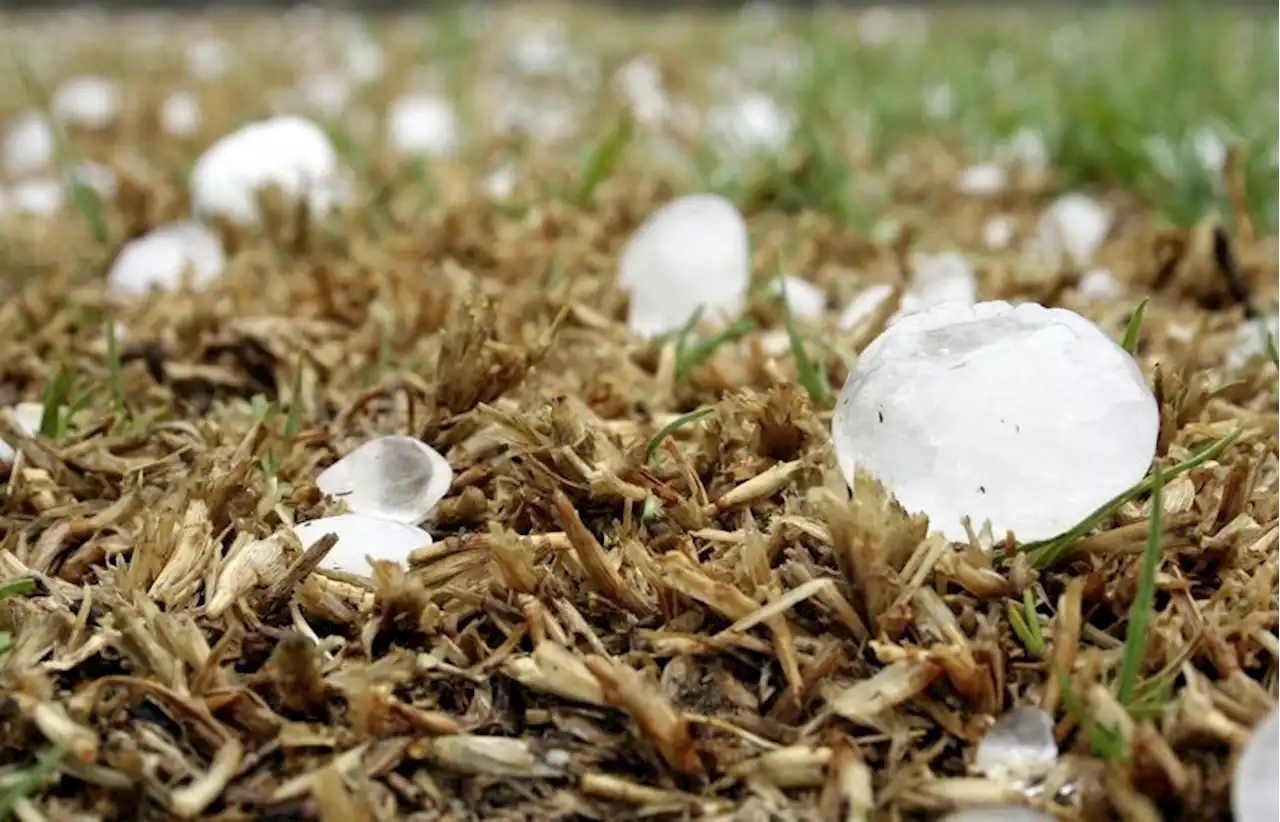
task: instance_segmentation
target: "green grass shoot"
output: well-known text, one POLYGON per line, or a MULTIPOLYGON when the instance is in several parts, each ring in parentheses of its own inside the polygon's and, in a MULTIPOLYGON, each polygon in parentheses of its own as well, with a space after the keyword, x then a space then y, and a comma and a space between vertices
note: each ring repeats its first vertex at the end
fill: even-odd
POLYGON ((1144 298, 1138 305, 1131 316, 1123 338, 1122 347, 1131 355, 1136 353, 1139 335, 1149 298, 1144 298))
POLYGON ((1123 705, 1130 705, 1146 653, 1148 628, 1154 601, 1157 575, 1162 555, 1162 540, 1163 520, 1162 497, 1164 480, 1162 472, 1158 469, 1152 473, 1151 510, 1146 548, 1143 555, 1137 590, 1130 609, 1121 669, 1117 685, 1117 699, 1123 705))
POLYGON ((612 130, 589 152, 584 161, 576 198, 579 205, 584 206, 590 203, 598 186, 610 177, 621 158, 634 133, 634 123, 630 115, 624 115, 618 121, 612 130))
POLYGON ((705 406, 685 413, 672 420, 658 430, 647 442, 645 452, 645 459, 647 463, 652 460, 664 440, 679 430, 708 415, 714 411, 714 406, 705 406))

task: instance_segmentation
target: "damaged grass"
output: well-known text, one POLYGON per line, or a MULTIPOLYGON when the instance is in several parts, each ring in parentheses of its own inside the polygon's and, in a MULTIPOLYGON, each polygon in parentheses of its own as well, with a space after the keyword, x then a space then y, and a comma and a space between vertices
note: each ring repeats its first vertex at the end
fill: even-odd
MULTIPOLYGON (((876 332, 796 316, 767 299, 724 328, 697 324, 655 345, 631 337, 613 277, 618 249, 654 206, 694 186, 645 129, 606 105, 564 149, 529 146, 512 198, 496 204, 477 193, 491 163, 516 155, 509 137, 476 138, 466 160, 420 165, 431 189, 376 147, 360 147, 360 207, 326 221, 271 203, 260 230, 223 227, 230 268, 209 293, 170 293, 118 305, 89 269, 100 230, 71 211, 48 219, 0 216, 4 253, 28 276, 0 301, 0 436, 19 453, 0 473, 0 814, 22 819, 398 820, 645 819, 909 820, 991 803, 1031 804, 1066 820, 1224 819, 1233 757, 1254 723, 1275 705, 1280 517, 1275 356, 1228 370, 1225 357, 1247 315, 1274 312, 1277 279, 1275 229, 1253 209, 1252 165, 1229 162, 1220 188, 1232 212, 1169 229, 1150 201, 1163 188, 1129 167, 1114 173, 1142 190, 1106 189, 1122 220, 1100 255, 1128 296, 1092 302, 1075 291, 1080 271, 1032 271, 1015 252, 978 251, 982 221, 1006 213, 1027 233, 1056 183, 1109 161, 1093 136, 1119 125, 1094 119, 1062 139, 1071 164, 988 201, 957 198, 952 183, 964 151, 906 133, 906 102, 872 88, 910 162, 890 181, 879 158, 806 123, 799 158, 732 169, 753 232, 756 275, 776 271, 779 257, 842 304, 871 282, 899 283, 908 246, 973 251, 983 296, 1062 304, 1092 317, 1136 354, 1162 405, 1154 473, 1064 536, 1039 545, 999 544, 977 523, 967 544, 948 544, 864 477, 850 491, 831 455, 829 407, 853 360, 876 332), (340 509, 314 487, 319 470, 374 435, 416 435, 447 455, 456 480, 427 525, 435 539, 402 567, 380 563, 369 580, 316 569, 333 540, 302 550, 290 526, 340 509), (1037 705, 1053 716, 1062 757, 1036 793, 972 770, 973 749, 992 720, 1017 705, 1037 705), (887 245, 852 217, 869 201, 899 228, 887 245), (7 407, 24 400, 43 404, 38 432, 29 436, 7 407)), ((80 154, 118 169, 121 189, 101 209, 109 237, 130 237, 185 213, 186 193, 173 184, 196 150, 244 119, 234 75, 201 91, 206 116, 197 139, 165 138, 146 115, 117 131, 69 134, 80 154)), ((870 76, 836 71, 840 21, 824 21, 813 114, 870 76)), ((576 36, 609 54, 609 37, 639 24, 586 16, 576 36)), ((672 69, 704 52, 690 42, 651 48, 672 69)), ((142 111, 169 89, 151 77, 129 87, 142 111)), ((380 29, 393 59, 408 63, 421 44, 380 29)), ((470 58, 447 30, 438 48, 461 66, 470 58)), ((70 71, 116 66, 111 54, 77 59, 70 71)), ((3 95, 5 115, 26 103, 3 95)))

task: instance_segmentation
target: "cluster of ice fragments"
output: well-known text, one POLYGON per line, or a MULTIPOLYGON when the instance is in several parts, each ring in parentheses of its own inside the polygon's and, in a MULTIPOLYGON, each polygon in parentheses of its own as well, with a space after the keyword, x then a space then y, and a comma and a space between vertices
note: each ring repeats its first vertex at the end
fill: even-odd
POLYGON ((320 473, 316 481, 317 487, 328 496, 344 501, 350 513, 320 518, 297 525, 294 530, 305 549, 330 532, 338 535, 338 542, 321 563, 321 567, 361 575, 369 574, 368 558, 404 563, 411 551, 433 542, 430 534, 418 526, 447 493, 453 481, 452 469, 442 455, 417 439, 405 436, 383 436, 362 444, 320 473))
POLYGON ((833 442, 842 471, 851 484, 860 469, 877 478, 909 511, 927 513, 932 527, 953 540, 965 540, 964 517, 970 517, 975 531, 988 520, 997 539, 1011 531, 1024 541, 1046 539, 1062 533, 1144 476, 1154 454, 1159 418, 1157 404, 1135 361, 1095 324, 1071 311, 1037 305, 986 302, 973 305, 947 303, 899 318, 862 353, 843 387, 832 423, 833 442))

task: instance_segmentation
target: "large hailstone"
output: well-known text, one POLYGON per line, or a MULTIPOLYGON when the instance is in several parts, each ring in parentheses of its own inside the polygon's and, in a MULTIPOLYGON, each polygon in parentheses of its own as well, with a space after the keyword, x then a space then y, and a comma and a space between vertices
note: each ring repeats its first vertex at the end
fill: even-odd
POLYGON ((199 216, 223 216, 236 222, 253 223, 259 219, 257 191, 276 186, 287 201, 305 197, 314 212, 324 212, 346 199, 336 151, 321 127, 302 117, 286 115, 248 124, 220 139, 198 159, 192 171, 190 184, 193 209, 199 216))
POLYGON ((121 93, 117 82, 93 74, 70 78, 54 90, 50 100, 50 108, 54 118, 61 122, 89 129, 102 129, 114 121, 119 112, 121 93))
POLYGON ((153 289, 170 290, 179 288, 189 273, 193 287, 201 288, 220 276, 226 266, 226 259, 218 237, 197 222, 178 221, 157 228, 148 233, 125 244, 113 262, 107 277, 108 290, 124 298, 144 295, 153 289))
POLYGON ((1276 778, 1280 772, 1280 712, 1273 710, 1268 717, 1257 726, 1243 749, 1235 769, 1231 791, 1232 814, 1235 822, 1274 822, 1280 814, 1280 781, 1276 778))
POLYGON ((384 519, 408 523, 419 523, 448 492, 453 480, 452 469, 442 455, 421 441, 405 436, 385 436, 364 443, 323 471, 317 478, 317 487, 326 494, 344 500, 352 512, 384 519))
POLYGON ((424 530, 410 524, 358 514, 348 513, 309 521, 295 525, 293 530, 305 551, 327 534, 336 533, 338 541, 321 562, 320 568, 369 577, 372 569, 367 559, 406 563, 411 552, 432 543, 432 537, 424 530))
POLYGON ((392 147, 400 154, 424 156, 446 156, 454 152, 458 143, 458 118, 452 104, 447 100, 437 95, 425 93, 413 93, 401 97, 391 104, 387 117, 387 134, 392 147))
POLYGON ((708 318, 730 320, 742 312, 747 295, 750 264, 749 240, 746 222, 731 201, 717 195, 701 194, 679 198, 656 211, 632 236, 621 254, 618 285, 631 293, 628 326, 639 336, 652 337, 679 330, 700 307, 708 318))
POLYGON ((857 467, 877 478, 909 511, 927 513, 932 527, 954 541, 967 537, 961 520, 968 515, 976 529, 989 519, 997 538, 1012 530, 1023 541, 1045 540, 1068 530, 1103 504, 1142 479, 1154 455, 1159 418, 1157 405, 1135 361, 1096 325, 1071 311, 1028 303, 1015 306, 995 301, 968 305, 949 303, 901 318, 865 349, 843 387, 832 424, 834 446, 843 473, 851 484, 857 467))

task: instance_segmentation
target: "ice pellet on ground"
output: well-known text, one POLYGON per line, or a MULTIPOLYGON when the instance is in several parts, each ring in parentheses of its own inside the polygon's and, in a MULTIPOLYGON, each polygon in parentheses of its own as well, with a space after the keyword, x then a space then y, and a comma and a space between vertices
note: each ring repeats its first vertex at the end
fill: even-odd
POLYGON ((707 319, 731 320, 742 312, 748 288, 750 259, 747 225, 734 204, 718 195, 698 194, 674 200, 653 213, 628 241, 621 254, 617 284, 631 295, 627 326, 642 337, 653 337, 681 329, 701 306, 707 319))
POLYGON ((814 319, 824 315, 827 302, 827 295, 820 287, 809 281, 793 275, 786 275, 773 281, 772 290, 775 295, 782 293, 785 297, 789 311, 796 318, 814 319))
POLYGON ((1225 166, 1227 154, 1227 143, 1215 128, 1211 126, 1201 126, 1192 132, 1190 139, 1192 150, 1204 170, 1216 174, 1220 174, 1225 166))
POLYGON ((411 551, 432 544, 432 538, 426 531, 411 524, 359 514, 349 513, 326 517, 297 524, 293 529, 305 551, 327 534, 336 533, 338 541, 321 562, 319 568, 366 576, 372 574, 368 558, 406 564, 411 551))
POLYGON ((1023 807, 1012 805, 986 806, 972 807, 954 811, 940 818, 938 822, 1057 822, 1057 817, 1046 813, 1023 807))
POLYGON ((983 225, 982 234, 984 244, 991 250, 1002 250, 1008 247, 1012 241, 1016 224, 1014 218, 1009 215, 995 215, 987 220, 983 225))
POLYGON ((1052 203, 1038 222, 1036 248, 1044 264, 1055 269, 1068 265, 1080 268, 1088 265, 1111 229, 1112 217, 1108 209, 1091 198, 1081 194, 1067 194, 1052 203))
POLYGON ((443 97, 429 93, 411 93, 401 97, 392 103, 387 116, 387 131, 392 148, 403 155, 432 156, 447 156, 455 150, 458 142, 458 120, 453 105, 443 97))
POLYGON ((229 70, 233 56, 233 48, 227 41, 213 37, 206 37, 189 44, 186 49, 186 58, 187 70, 190 75, 201 80, 210 80, 221 76, 229 70))
POLYGON ((57 212, 62 206, 65 200, 64 185, 56 178, 36 178, 21 181, 10 187, 7 193, 7 206, 11 211, 32 216, 49 216, 57 212))
POLYGON ((191 286, 202 288, 221 275, 226 265, 226 258, 218 237, 201 224, 190 221, 178 221, 155 228, 150 232, 125 244, 112 263, 107 276, 107 288, 112 293, 126 298, 144 295, 153 289, 172 290, 181 286, 184 276, 190 276, 191 286))
POLYGON ((1007 186, 1007 170, 1002 166, 995 163, 985 163, 965 167, 957 177, 956 188, 960 193, 971 196, 990 196, 1001 193, 1007 186))
POLYGON ((385 436, 366 442, 321 472, 317 479, 317 486, 321 491, 344 501, 352 512, 399 522, 414 523, 421 522, 447 493, 453 481, 452 469, 442 455, 423 442, 407 436, 385 436))
POLYGON ((314 212, 326 211, 347 198, 341 179, 338 156, 323 129, 312 121, 296 116, 278 116, 246 125, 217 141, 194 163, 190 183, 193 210, 200 216, 221 216, 236 222, 252 223, 259 219, 257 191, 276 186, 287 203, 305 196, 314 212))
POLYGON ((54 157, 55 141, 52 129, 47 120, 37 112, 29 112, 12 121, 5 132, 3 147, 3 162, 5 170, 14 175, 23 175, 42 170, 50 165, 54 157))
POLYGON ((1225 363, 1229 369, 1236 370, 1243 368, 1255 359, 1269 354, 1270 341, 1275 341, 1280 330, 1280 318, 1273 314, 1263 320, 1249 319, 1242 323, 1231 347, 1226 353, 1225 363))
POLYGON ((1280 815, 1280 712, 1274 710, 1255 727, 1237 762, 1231 786, 1231 803, 1234 822, 1274 822, 1280 815))
POLYGON ((1049 164, 1049 151, 1043 134, 1037 129, 1030 127, 1021 127, 998 149, 997 154, 999 161, 1005 164, 1018 164, 1029 171, 1043 171, 1049 164))
POLYGON ((978 744, 973 763, 975 770, 993 779, 1024 785, 1044 776, 1057 760, 1058 750, 1054 736, 1054 723, 1052 717, 1038 707, 1022 706, 1010 711, 996 721, 986 732, 978 744))
POLYGON ((782 150, 790 140, 795 126, 795 117, 768 95, 758 92, 747 92, 732 100, 714 107, 707 113, 707 126, 710 133, 732 151, 740 153, 775 152, 782 150))
POLYGON ((886 283, 880 283, 868 287, 859 292, 844 308, 837 322, 839 329, 851 331, 856 329, 872 317, 884 302, 890 298, 893 292, 893 286, 886 283))
POLYGON ((1119 299, 1124 294, 1124 289, 1107 268, 1094 268, 1087 272, 1080 280, 1078 287, 1080 294, 1090 300, 1103 301, 1119 299))
POLYGON ((997 300, 970 305, 949 303, 901 318, 865 349, 843 386, 831 427, 840 468, 851 484, 857 467, 876 477, 910 511, 928 514, 932 528, 957 541, 966 538, 961 519, 969 515, 976 530, 988 518, 998 539, 1011 530, 1023 541, 1047 539, 1069 529, 1104 503, 1143 478, 1154 454, 1159 418, 1156 402, 1135 361, 1100 328, 1074 312, 1027 303, 1016 306, 997 300))
POLYGON ((50 109, 55 119, 64 123, 88 129, 101 129, 111 124, 117 117, 121 104, 121 94, 119 86, 115 81, 96 75, 82 75, 67 80, 55 89, 50 99, 50 109))
POLYGON ((936 253, 917 253, 912 256, 912 280, 903 294, 898 317, 946 303, 972 304, 976 298, 976 278, 973 268, 965 256, 957 252, 948 251, 936 253))
MULTIPOLYGON (((38 435, 43 415, 43 407, 41 403, 31 402, 22 402, 15 405, 9 409, 13 416, 19 429, 30 438, 38 435)), ((7 464, 12 462, 16 454, 11 444, 0 438, 0 464, 7 464)))
POLYGON ((162 104, 160 111, 160 122, 162 130, 171 136, 184 137, 194 134, 200 126, 202 115, 197 99, 191 93, 179 91, 169 95, 162 104))

